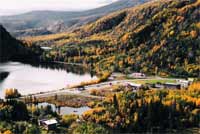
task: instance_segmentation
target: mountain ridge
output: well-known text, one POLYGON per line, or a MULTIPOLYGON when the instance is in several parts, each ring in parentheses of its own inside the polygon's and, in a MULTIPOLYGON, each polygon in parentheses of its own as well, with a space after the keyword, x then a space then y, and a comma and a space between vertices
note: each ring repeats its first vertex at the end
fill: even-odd
POLYGON ((112 12, 137 5, 148 1, 150 0, 121 0, 106 6, 98 8, 85 11, 77 12, 54 11, 37 11, 21 14, 23 15, 8 16, 0 17, 0 21, 8 30, 10 32, 15 36, 29 36, 47 34, 61 32, 70 29, 70 30, 85 24, 92 22, 105 15, 112 12), (61 24, 63 27, 61 29, 57 29, 53 30, 48 27, 54 27, 51 25, 56 23, 58 23, 58 27, 61 24), (30 32, 30 29, 34 30, 30 32), (28 33, 27 29, 29 29, 28 33))

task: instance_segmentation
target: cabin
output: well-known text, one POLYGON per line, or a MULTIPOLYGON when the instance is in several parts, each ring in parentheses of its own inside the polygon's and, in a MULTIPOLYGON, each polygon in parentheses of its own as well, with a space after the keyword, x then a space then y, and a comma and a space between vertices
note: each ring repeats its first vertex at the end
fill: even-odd
POLYGON ((167 83, 163 84, 164 86, 164 88, 169 89, 181 89, 181 84, 177 83, 167 83))
POLYGON ((177 80, 177 83, 181 84, 182 89, 183 88, 187 88, 190 84, 191 82, 187 80, 177 80))
POLYGON ((146 78, 146 75, 143 73, 132 73, 130 76, 134 78, 146 78))
POLYGON ((55 119, 48 119, 50 120, 46 119, 40 119, 42 120, 38 120, 38 125, 42 127, 47 130, 55 130, 57 127, 58 121, 55 119))

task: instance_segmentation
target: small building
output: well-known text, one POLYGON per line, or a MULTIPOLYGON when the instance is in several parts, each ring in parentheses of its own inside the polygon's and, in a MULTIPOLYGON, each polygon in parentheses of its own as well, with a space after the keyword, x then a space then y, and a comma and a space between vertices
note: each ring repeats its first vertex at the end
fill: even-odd
POLYGON ((146 75, 143 73, 133 73, 129 76, 136 78, 146 78, 146 75))
POLYGON ((114 76, 110 76, 108 79, 108 80, 112 81, 116 78, 114 76))
POLYGON ((182 89, 183 88, 187 88, 190 84, 191 82, 187 80, 177 80, 177 83, 181 84, 182 89))
POLYGON ((164 88, 169 89, 181 89, 181 84, 177 83, 167 83, 163 84, 164 86, 164 88))
POLYGON ((41 126, 45 128, 47 130, 53 130, 57 128, 58 121, 55 119, 48 119, 50 120, 46 119, 43 119, 38 121, 39 126, 41 126))

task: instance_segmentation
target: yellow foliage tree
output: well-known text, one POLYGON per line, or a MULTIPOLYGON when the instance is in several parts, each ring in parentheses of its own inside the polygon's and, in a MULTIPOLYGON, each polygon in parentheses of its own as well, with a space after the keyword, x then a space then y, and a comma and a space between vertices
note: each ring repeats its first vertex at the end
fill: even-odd
POLYGON ((200 92, 200 82, 195 82, 189 86, 188 90, 191 91, 200 92))
POLYGON ((5 130, 3 134, 11 134, 13 133, 9 130, 6 130, 6 132, 5 130))
POLYGON ((197 38, 198 34, 196 30, 192 30, 190 33, 191 37, 193 38, 197 38))
POLYGON ((5 98, 9 99, 12 98, 16 98, 21 96, 17 89, 12 88, 10 89, 6 89, 5 92, 5 98))

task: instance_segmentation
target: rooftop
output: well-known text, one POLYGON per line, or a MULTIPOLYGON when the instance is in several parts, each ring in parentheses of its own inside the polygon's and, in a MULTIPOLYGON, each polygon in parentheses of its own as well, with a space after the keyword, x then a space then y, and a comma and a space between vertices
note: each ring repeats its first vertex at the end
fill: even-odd
POLYGON ((177 83, 166 83, 163 85, 172 85, 177 86, 181 84, 177 83))
POLYGON ((52 119, 44 121, 45 124, 48 125, 57 124, 58 123, 56 119, 52 119))

